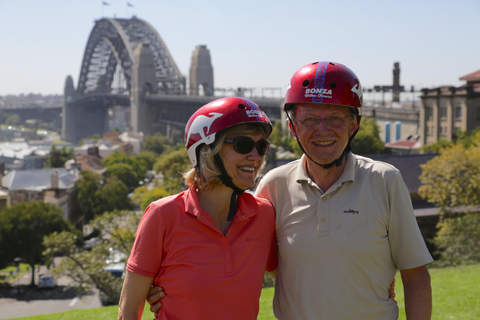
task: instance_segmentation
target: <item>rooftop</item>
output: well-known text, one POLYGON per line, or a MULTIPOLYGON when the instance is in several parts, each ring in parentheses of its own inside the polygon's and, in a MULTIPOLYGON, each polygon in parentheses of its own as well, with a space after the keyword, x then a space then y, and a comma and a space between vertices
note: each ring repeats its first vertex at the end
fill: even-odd
POLYGON ((480 81, 480 70, 478 70, 474 72, 466 75, 459 78, 460 80, 464 80, 468 82, 473 82, 480 81))
POLYGON ((41 191, 52 187, 51 182, 51 176, 52 172, 56 171, 58 175, 58 189, 66 189, 73 184, 76 177, 71 172, 64 168, 54 168, 52 169, 43 169, 21 170, 14 170, 10 172, 2 178, 2 186, 12 191, 19 190, 41 191))

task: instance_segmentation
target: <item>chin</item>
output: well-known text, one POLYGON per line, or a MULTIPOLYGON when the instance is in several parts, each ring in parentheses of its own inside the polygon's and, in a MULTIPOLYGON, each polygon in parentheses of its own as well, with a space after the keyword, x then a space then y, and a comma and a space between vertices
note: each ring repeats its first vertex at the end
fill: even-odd
POLYGON ((240 183, 237 185, 236 183, 236 186, 243 190, 249 189, 250 188, 254 185, 255 181, 252 181, 248 183, 240 183))

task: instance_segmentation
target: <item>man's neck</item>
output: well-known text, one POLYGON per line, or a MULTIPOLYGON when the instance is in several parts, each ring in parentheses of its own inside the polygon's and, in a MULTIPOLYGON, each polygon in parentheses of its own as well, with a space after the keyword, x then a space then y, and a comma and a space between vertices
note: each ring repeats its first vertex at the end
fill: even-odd
POLYGON ((346 156, 343 162, 340 166, 334 166, 330 168, 326 169, 315 163, 311 161, 308 157, 304 157, 306 173, 321 189, 321 190, 325 192, 339 179, 343 172, 345 167, 346 161, 346 156))

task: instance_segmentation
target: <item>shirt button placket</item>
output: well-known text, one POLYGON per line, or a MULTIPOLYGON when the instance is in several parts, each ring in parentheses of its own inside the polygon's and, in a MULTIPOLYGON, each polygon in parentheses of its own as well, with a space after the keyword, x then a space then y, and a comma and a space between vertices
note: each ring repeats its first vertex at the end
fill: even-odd
POLYGON ((329 219, 329 203, 326 198, 325 196, 322 196, 318 202, 317 209, 318 224, 318 228, 319 236, 324 236, 329 234, 329 224, 330 226, 329 219))
POLYGON ((225 262, 225 269, 226 275, 231 275, 233 271, 232 263, 232 259, 231 250, 229 245, 227 241, 224 239, 223 249, 225 262))

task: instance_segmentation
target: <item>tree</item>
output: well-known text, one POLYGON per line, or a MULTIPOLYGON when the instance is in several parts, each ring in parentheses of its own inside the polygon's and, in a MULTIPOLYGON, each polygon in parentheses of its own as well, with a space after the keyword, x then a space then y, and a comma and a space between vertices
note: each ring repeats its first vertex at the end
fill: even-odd
POLYGON ((69 160, 74 158, 74 151, 72 148, 68 149, 65 147, 61 148, 63 149, 59 149, 54 145, 52 145, 50 152, 46 159, 45 167, 48 168, 62 168, 65 166, 65 162, 69 160))
POLYGON ((292 135, 287 126, 286 133, 283 129, 281 121, 276 121, 272 133, 268 139, 271 144, 277 146, 277 152, 279 148, 293 153, 295 157, 300 157, 303 153, 300 148, 296 140, 292 135))
POLYGON ((144 179, 149 168, 149 164, 142 158, 140 158, 116 151, 111 154, 102 160, 102 164, 107 168, 112 165, 121 163, 126 164, 132 167, 133 171, 137 174, 137 181, 140 181, 144 179))
POLYGON ((142 196, 141 199, 140 207, 143 212, 148 206, 149 206, 151 202, 158 200, 167 196, 171 194, 164 188, 155 188, 145 192, 142 196))
POLYGON ((374 118, 367 118, 362 118, 360 127, 352 143, 352 152, 356 154, 364 155, 368 155, 379 154, 385 151, 384 143, 383 143, 379 136, 379 127, 375 122, 374 118))
POLYGON ((421 185, 419 189, 419 194, 430 202, 440 207, 443 213, 449 209, 466 206, 476 206, 480 205, 480 145, 466 149, 461 145, 457 144, 452 147, 445 149, 442 154, 434 158, 422 166, 422 173, 420 176, 421 185))
POLYGON ((478 227, 480 220, 480 215, 474 212, 480 205, 480 133, 478 132, 470 138, 461 140, 449 147, 445 148, 440 155, 434 158, 422 166, 422 173, 420 177, 421 185, 419 189, 419 194, 430 202, 440 207, 440 220, 437 226, 438 232, 432 243, 438 248, 439 260, 441 264, 450 265, 469 263, 478 263, 480 259, 480 233, 478 227))
POLYGON ((187 172, 191 166, 190 162, 187 155, 186 149, 181 145, 178 150, 172 152, 160 157, 157 161, 154 166, 154 170, 162 173, 163 177, 163 185, 169 192, 174 193, 179 192, 185 188, 183 173, 187 172))
POLYGON ((99 195, 100 200, 101 198, 101 208, 103 209, 101 213, 108 211, 119 210, 128 210, 132 208, 131 200, 128 198, 129 190, 121 180, 116 177, 111 177, 106 184, 104 184, 100 190, 99 195))
POLYGON ((268 139, 270 143, 276 146, 281 146, 282 144, 282 140, 285 135, 283 131, 281 122, 280 121, 276 121, 273 126, 273 129, 271 134, 268 139))
POLYGON ((86 171, 81 171, 81 177, 77 182, 78 193, 77 196, 81 212, 86 222, 102 214, 107 211, 131 209, 131 203, 128 197, 129 190, 121 180, 114 176, 107 179, 97 173, 86 171))
POLYGON ((43 250, 45 249, 43 243, 43 237, 57 231, 69 230, 74 234, 74 229, 69 222, 62 217, 63 211, 57 206, 40 202, 24 202, 12 206, 0 212, 0 246, 2 249, 0 255, 0 265, 4 266, 13 261, 14 258, 19 257, 26 263, 30 265, 32 272, 31 286, 35 285, 34 281, 35 277, 35 264, 43 263, 43 250))
POLYGON ((478 146, 467 149, 460 145, 456 145, 447 149, 441 154, 423 166, 423 171, 421 177, 422 184, 420 191, 429 201, 435 203, 443 208, 453 208, 461 206, 471 206, 480 205, 480 146, 478 146))
POLYGON ((118 163, 107 166, 107 173, 108 177, 116 177, 125 184, 128 190, 132 190, 138 186, 139 182, 138 177, 134 170, 130 165, 123 163, 118 163))
POLYGON ((18 114, 12 113, 14 114, 10 114, 5 121, 5 124, 8 125, 14 126, 19 124, 21 121, 21 120, 18 114))
POLYGON ((110 248, 123 252, 128 256, 134 243, 137 226, 142 216, 141 212, 122 210, 115 210, 107 212, 93 220, 91 224, 93 228, 99 230, 102 236, 108 243, 110 248))
MULTIPOLYGON (((76 288, 79 294, 88 293, 93 287, 97 288, 105 299, 110 304, 118 303, 122 284, 122 279, 114 276, 104 270, 108 265, 112 252, 122 252, 126 258, 130 253, 134 240, 136 230, 142 214, 132 211, 115 211, 111 212, 106 212, 92 220, 92 226, 100 231, 102 242, 88 251, 82 247, 80 239, 74 234, 70 232, 63 232, 53 234, 44 238, 45 246, 46 244, 45 256, 62 255, 64 258, 59 265, 53 268, 52 273, 57 276, 63 275, 69 277, 72 281, 73 288, 76 288)), ((116 261, 124 263, 126 261, 116 261)))
POLYGON ((435 143, 430 144, 422 146, 421 148, 424 153, 431 153, 433 154, 440 153, 447 148, 453 146, 453 141, 449 141, 445 139, 441 138, 435 143))
POLYGON ((465 131, 458 129, 456 130, 452 140, 447 140, 441 137, 437 142, 422 146, 422 151, 425 153, 440 153, 444 150, 457 144, 462 145, 466 150, 472 146, 478 145, 478 140, 477 135, 480 131, 480 127, 477 127, 469 134, 465 131))
POLYGON ((145 139, 145 150, 151 151, 157 154, 157 155, 161 155, 164 151, 170 148, 173 144, 171 140, 168 137, 159 135, 154 135, 156 136, 146 136, 145 139))
POLYGON ((78 190, 77 197, 80 209, 85 221, 88 222, 96 216, 102 213, 100 208, 101 204, 100 193, 101 183, 104 179, 102 176, 96 173, 88 171, 80 171, 81 177, 76 183, 78 190))
POLYGON ((480 263, 480 228, 478 227, 480 224, 480 213, 468 213, 455 217, 447 217, 440 222, 437 226, 439 230, 433 241, 440 255, 438 262, 441 265, 456 265, 476 263, 480 263))
POLYGON ((158 154, 152 151, 146 150, 142 150, 139 155, 137 155, 136 159, 143 161, 147 164, 148 169, 151 170, 153 167, 153 165, 156 161, 158 157, 158 154))

